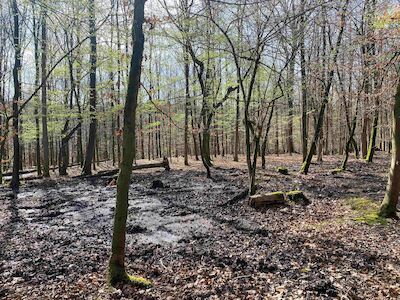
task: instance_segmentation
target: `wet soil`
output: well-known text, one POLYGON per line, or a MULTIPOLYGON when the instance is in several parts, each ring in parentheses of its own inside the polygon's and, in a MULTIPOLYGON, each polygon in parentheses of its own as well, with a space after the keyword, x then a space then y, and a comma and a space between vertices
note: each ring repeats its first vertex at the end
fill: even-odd
POLYGON ((268 157, 269 168, 258 172, 259 191, 277 191, 302 190, 311 201, 309 206, 294 205, 280 206, 258 211, 248 206, 245 199, 228 202, 246 189, 246 170, 244 162, 234 163, 227 159, 216 161, 212 179, 207 179, 199 163, 193 161, 190 167, 185 167, 179 162, 173 160, 171 172, 159 170, 135 172, 131 183, 127 232, 126 262, 129 273, 147 277, 155 283, 149 290, 130 286, 120 286, 116 289, 107 288, 106 269, 109 256, 116 188, 107 186, 111 178, 83 179, 58 179, 28 182, 22 189, 17 199, 11 197, 4 187, 0 192, 0 298, 9 299, 262 299, 269 297, 277 299, 322 298, 369 299, 398 298, 400 291, 400 233, 398 221, 391 221, 386 225, 370 225, 355 221, 346 200, 351 197, 366 197, 378 202, 383 198, 389 159, 381 154, 373 165, 351 160, 348 172, 332 175, 330 171, 338 166, 338 157, 326 157, 323 164, 314 164, 308 176, 297 174, 300 158, 296 156, 268 157), (287 166, 290 176, 281 175, 274 169, 278 166, 287 166), (161 181, 164 187, 153 186, 155 180, 161 181))

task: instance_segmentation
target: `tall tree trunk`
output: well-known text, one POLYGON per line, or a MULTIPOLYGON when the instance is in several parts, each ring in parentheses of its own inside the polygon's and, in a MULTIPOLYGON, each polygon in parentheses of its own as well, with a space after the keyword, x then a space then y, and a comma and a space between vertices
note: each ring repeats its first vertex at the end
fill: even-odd
POLYGON ((235 128, 235 133, 234 152, 234 159, 232 159, 236 162, 238 162, 239 145, 240 141, 239 129, 240 121, 240 88, 238 88, 236 98, 236 109, 235 128))
MULTIPOLYGON (((36 95, 34 104, 35 126, 35 157, 37 173, 39 176, 42 175, 41 163, 40 146, 40 131, 39 108, 39 99, 36 95)), ((32 1, 32 7, 34 16, 33 17, 33 24, 34 46, 35 68, 35 88, 39 87, 40 75, 40 67, 39 44, 39 31, 38 33, 39 28, 35 14, 35 6, 32 1)))
POLYGON ((184 50, 184 61, 185 83, 185 105, 184 136, 184 163, 187 167, 189 165, 188 158, 189 145, 188 142, 189 117, 190 99, 190 95, 189 84, 190 86, 189 78, 190 75, 189 70, 189 52, 188 47, 189 46, 185 45, 184 50))
POLYGON ((379 214, 384 217, 396 217, 397 205, 399 200, 400 188, 400 80, 397 85, 397 91, 395 96, 395 100, 393 114, 393 135, 392 140, 393 148, 391 165, 388 178, 388 182, 385 196, 383 201, 381 205, 379 214))
POLYGON ((47 26, 46 22, 47 16, 47 12, 45 8, 42 8, 41 41, 41 65, 42 73, 41 75, 42 79, 41 100, 42 122, 42 136, 43 158, 43 177, 50 177, 49 168, 50 160, 49 141, 47 120, 47 81, 46 77, 47 73, 47 26))
POLYGON ((306 27, 304 14, 305 6, 305 0, 301 0, 301 5, 300 28, 300 61, 301 83, 301 130, 302 150, 303 160, 304 162, 307 156, 308 145, 307 110, 307 83, 306 72, 305 49, 305 25, 306 27))
MULTIPOLYGON (((121 78, 122 74, 121 49, 120 31, 119 20, 119 0, 116 0, 116 21, 117 43, 117 49, 118 53, 117 64, 117 102, 118 106, 120 104, 121 96, 121 78)), ((120 164, 121 160, 121 138, 119 134, 117 136, 117 156, 118 164, 120 164)), ((121 126, 121 122, 120 113, 118 110, 117 117, 117 128, 118 132, 120 132, 121 126)))
MULTIPOLYGON (((293 32, 292 49, 293 53, 291 54, 291 58, 289 63, 288 76, 288 89, 287 93, 288 113, 287 136, 286 145, 287 151, 291 156, 294 151, 293 132, 293 115, 294 111, 293 100, 295 96, 294 90, 295 68, 295 60, 297 49, 296 45, 295 32, 293 32)), ((292 28, 293 31, 296 30, 292 28)))
POLYGON ((21 86, 19 76, 21 68, 21 49, 20 40, 19 17, 19 12, 17 2, 16 0, 13 0, 12 5, 13 20, 14 24, 13 41, 15 51, 13 72, 14 94, 12 107, 13 109, 13 148, 14 153, 13 160, 12 179, 10 185, 14 192, 18 192, 20 183, 19 178, 20 151, 19 138, 19 102, 21 98, 21 86))
POLYGON ((151 284, 147 280, 132 277, 127 274, 125 268, 125 253, 126 225, 128 209, 128 201, 129 185, 131 180, 132 166, 134 158, 135 136, 135 128, 137 101, 140 84, 142 57, 143 59, 144 36, 142 27, 144 20, 144 6, 145 0, 134 0, 134 17, 132 29, 133 47, 133 55, 132 55, 128 81, 128 86, 124 111, 124 120, 122 148, 122 158, 117 183, 117 196, 113 230, 112 247, 112 254, 109 263, 109 282, 113 285, 119 282, 132 281, 146 285, 151 284))
POLYGON ((91 165, 94 158, 95 151, 96 137, 97 126, 96 109, 96 83, 97 45, 97 41, 95 27, 95 7, 94 0, 89 0, 89 20, 90 42, 91 51, 90 54, 90 69, 89 82, 90 96, 89 100, 90 110, 90 114, 89 137, 86 149, 85 159, 83 168, 82 173, 85 175, 90 175, 92 172, 91 165))

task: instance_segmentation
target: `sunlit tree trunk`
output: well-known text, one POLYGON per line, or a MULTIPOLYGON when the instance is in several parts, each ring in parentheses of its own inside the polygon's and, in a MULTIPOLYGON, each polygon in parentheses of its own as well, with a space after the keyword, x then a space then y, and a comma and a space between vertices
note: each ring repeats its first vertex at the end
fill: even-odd
POLYGON ((392 153, 392 158, 387 187, 385 197, 381 205, 379 214, 384 217, 395 217, 397 209, 396 208, 398 203, 400 191, 400 82, 398 82, 397 87, 397 91, 395 96, 395 100, 393 112, 393 135, 392 142, 393 146, 392 153))

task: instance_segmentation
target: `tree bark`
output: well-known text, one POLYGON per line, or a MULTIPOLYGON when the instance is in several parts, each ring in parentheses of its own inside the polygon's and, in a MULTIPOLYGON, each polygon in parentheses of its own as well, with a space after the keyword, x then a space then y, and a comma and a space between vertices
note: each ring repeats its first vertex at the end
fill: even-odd
POLYGON ((305 31, 305 19, 304 14, 305 4, 305 0, 301 0, 301 6, 300 27, 300 61, 301 83, 301 124, 302 124, 301 128, 302 134, 301 132, 302 142, 302 149, 303 160, 304 162, 307 156, 308 144, 307 111, 307 83, 306 72, 305 49, 305 43, 304 39, 305 31))
POLYGON ((145 0, 134 0, 134 17, 132 29, 133 49, 133 54, 131 59, 126 100, 124 108, 124 119, 122 149, 122 157, 119 174, 117 182, 117 196, 113 230, 112 247, 112 254, 109 263, 109 282, 113 285, 119 282, 130 281, 134 280, 135 282, 147 285, 151 283, 143 279, 135 279, 128 275, 125 270, 125 251, 126 225, 128 209, 128 196, 132 170, 132 165, 134 158, 135 136, 135 129, 137 102, 138 94, 140 86, 141 68, 143 56, 144 40, 143 28, 144 18, 144 8, 145 0))
POLYGON ((42 8, 41 41, 41 56, 42 81, 41 100, 42 122, 42 136, 43 158, 43 177, 50 177, 49 169, 50 161, 49 138, 48 134, 47 113, 47 66, 47 23, 46 25, 47 13, 46 8, 42 8))
POLYGON ((13 109, 13 147, 14 151, 13 162, 12 178, 10 186, 14 192, 18 192, 20 183, 19 172, 20 157, 19 132, 19 102, 21 98, 21 85, 19 77, 20 72, 21 68, 21 47, 20 43, 19 14, 18 6, 16 0, 13 0, 12 4, 12 8, 14 27, 13 40, 15 52, 13 72, 14 94, 12 107, 13 109))
POLYGON ((94 0, 89 0, 89 19, 90 41, 91 52, 90 53, 90 72, 89 79, 90 99, 89 97, 90 113, 89 138, 87 144, 85 158, 82 173, 85 175, 90 175, 92 171, 92 163, 94 156, 95 152, 96 136, 97 127, 96 108, 97 97, 96 96, 96 85, 97 43, 96 33, 95 26, 95 7, 94 0))
POLYGON ((400 190, 400 82, 398 82, 397 87, 397 91, 395 96, 395 100, 393 114, 393 133, 392 142, 393 148, 391 165, 388 178, 388 182, 385 196, 383 201, 381 205, 379 214, 384 217, 396 217, 397 206, 399 198, 400 190))

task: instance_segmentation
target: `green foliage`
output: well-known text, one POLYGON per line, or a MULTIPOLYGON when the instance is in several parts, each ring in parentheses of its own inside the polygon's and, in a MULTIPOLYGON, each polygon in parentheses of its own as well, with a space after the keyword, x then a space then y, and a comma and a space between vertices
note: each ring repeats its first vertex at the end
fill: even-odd
POLYGON ((145 129, 150 129, 160 126, 161 122, 160 121, 156 121, 145 125, 144 128, 145 129))
POLYGON ((370 199, 364 198, 351 198, 346 201, 346 205, 349 205, 356 215, 353 219, 355 221, 365 223, 369 225, 376 225, 378 224, 383 225, 387 225, 387 220, 379 215, 379 205, 374 201, 370 199))

